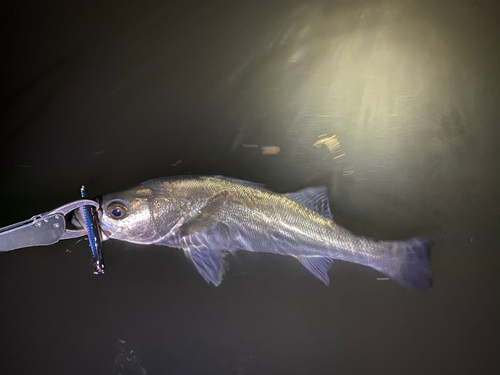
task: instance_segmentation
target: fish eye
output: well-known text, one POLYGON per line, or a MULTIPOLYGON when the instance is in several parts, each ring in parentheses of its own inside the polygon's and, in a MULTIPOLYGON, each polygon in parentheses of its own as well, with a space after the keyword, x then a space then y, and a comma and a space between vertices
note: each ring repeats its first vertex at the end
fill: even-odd
POLYGON ((120 201, 115 201, 110 203, 109 203, 107 207, 107 212, 111 218, 116 219, 121 219, 125 217, 127 215, 128 211, 127 206, 124 202, 120 201))

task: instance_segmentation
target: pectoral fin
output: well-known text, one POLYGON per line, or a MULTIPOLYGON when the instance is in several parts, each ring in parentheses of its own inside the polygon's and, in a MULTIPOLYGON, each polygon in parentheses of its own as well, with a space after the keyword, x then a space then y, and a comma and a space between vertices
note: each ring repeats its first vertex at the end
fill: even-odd
POLYGON ((328 274, 329 269, 333 263, 333 259, 327 257, 315 256, 298 256, 297 258, 303 266, 307 268, 311 273, 319 279, 326 285, 328 286, 330 282, 328 274))
POLYGON ((222 191, 209 199, 206 205, 202 207, 200 211, 179 227, 179 232, 182 237, 187 236, 191 236, 209 229, 213 227, 218 222, 216 213, 221 209, 226 200, 227 193, 226 191, 222 191))

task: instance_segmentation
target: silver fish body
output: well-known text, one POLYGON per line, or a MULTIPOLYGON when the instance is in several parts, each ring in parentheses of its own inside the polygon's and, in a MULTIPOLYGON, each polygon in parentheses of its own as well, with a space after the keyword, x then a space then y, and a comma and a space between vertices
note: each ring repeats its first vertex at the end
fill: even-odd
POLYGON ((375 241, 352 233, 334 222, 330 211, 326 187, 307 188, 294 193, 278 194, 266 189, 261 185, 220 176, 180 176, 153 179, 119 192, 103 195, 101 203, 101 228, 111 238, 141 244, 157 244, 182 249, 206 281, 215 285, 221 282, 225 271, 224 256, 239 250, 273 253, 295 257, 311 272, 328 286, 329 282, 328 271, 335 259, 356 263, 371 267, 392 278, 406 288, 424 290, 431 286, 431 274, 429 262, 429 245, 427 241, 417 238, 406 241, 391 242, 375 241))

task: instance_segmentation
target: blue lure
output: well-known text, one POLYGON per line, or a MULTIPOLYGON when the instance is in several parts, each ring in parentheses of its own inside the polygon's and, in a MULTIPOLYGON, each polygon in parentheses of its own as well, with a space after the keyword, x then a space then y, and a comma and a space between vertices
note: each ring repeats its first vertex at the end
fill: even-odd
MULTIPOLYGON (((85 205, 80 208, 81 213, 85 220, 85 224, 88 235, 89 242, 93 257, 94 265, 94 274, 104 274, 104 265, 102 253, 102 242, 99 228, 98 223, 98 218, 96 208, 93 206, 85 205)), ((89 197, 85 186, 82 186, 80 190, 81 196, 84 199, 88 199, 89 197)))

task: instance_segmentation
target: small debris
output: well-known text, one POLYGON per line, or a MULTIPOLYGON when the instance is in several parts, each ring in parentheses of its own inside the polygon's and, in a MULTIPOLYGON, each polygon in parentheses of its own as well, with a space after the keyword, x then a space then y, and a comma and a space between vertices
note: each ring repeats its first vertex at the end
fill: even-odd
POLYGON ((259 148, 259 146, 255 144, 243 144, 243 147, 246 148, 259 148))
POLYGON ((178 160, 178 161, 170 165, 173 167, 179 165, 182 161, 183 160, 178 160))
POLYGON ((147 375, 147 371, 141 366, 142 358, 140 353, 137 349, 132 347, 132 345, 128 344, 125 340, 119 339, 117 345, 115 345, 116 351, 114 360, 115 364, 115 373, 126 375, 147 375))
POLYGON ((380 281, 386 281, 390 280, 389 278, 385 277, 380 277, 375 280, 380 281))
POLYGON ((278 154, 281 150, 282 149, 278 146, 262 146, 261 149, 263 155, 274 155, 278 154))

